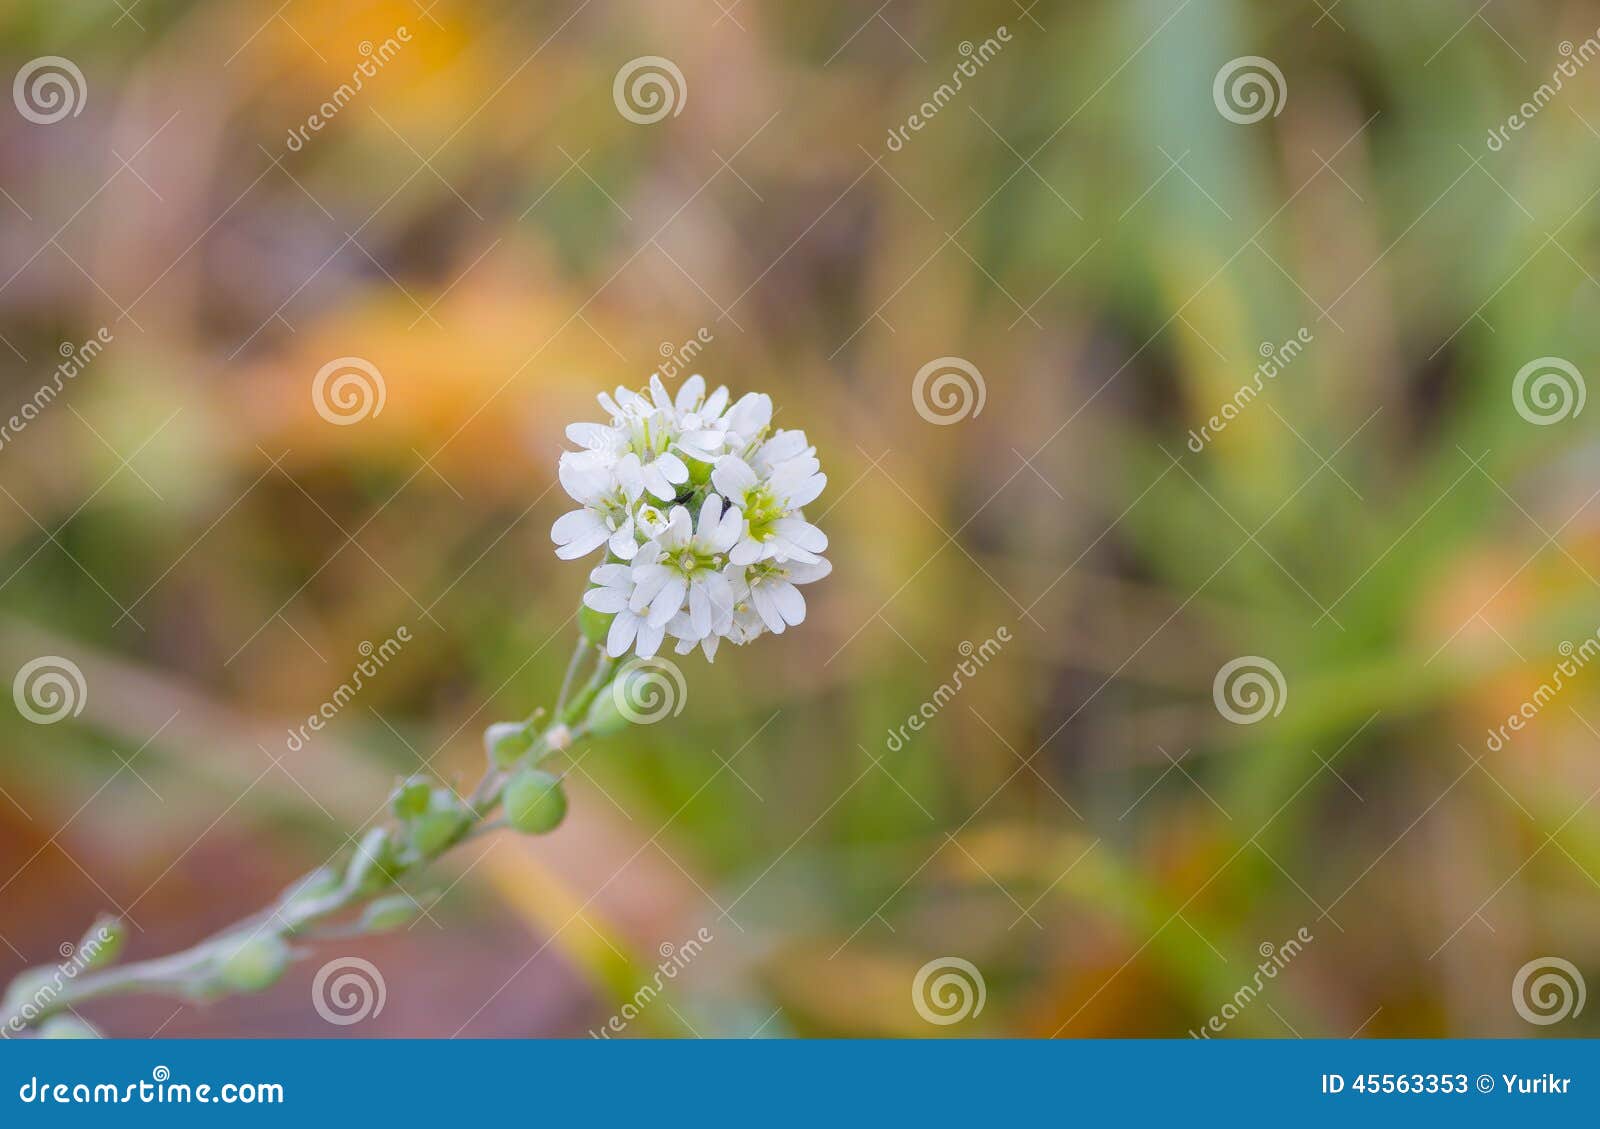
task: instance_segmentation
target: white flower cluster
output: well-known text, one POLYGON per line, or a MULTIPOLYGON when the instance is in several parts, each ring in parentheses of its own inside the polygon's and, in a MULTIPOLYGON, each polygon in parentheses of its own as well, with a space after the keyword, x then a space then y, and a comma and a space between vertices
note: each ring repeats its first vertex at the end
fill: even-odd
POLYGON ((561 559, 580 559, 605 546, 606 561, 593 570, 584 605, 596 612, 613 616, 606 639, 607 653, 616 658, 633 649, 647 659, 670 634, 680 655, 701 647, 709 661, 724 637, 739 646, 769 630, 777 634, 804 621, 807 606, 797 586, 824 578, 832 568, 821 555, 829 543, 822 531, 805 519, 802 508, 819 497, 827 482, 803 431, 772 428, 772 401, 766 394, 748 393, 733 403, 725 386, 708 394, 701 375, 689 376, 673 399, 655 374, 645 395, 622 388, 597 397, 610 422, 571 424, 565 434, 582 450, 562 453, 559 481, 580 507, 556 520, 551 533, 561 559))

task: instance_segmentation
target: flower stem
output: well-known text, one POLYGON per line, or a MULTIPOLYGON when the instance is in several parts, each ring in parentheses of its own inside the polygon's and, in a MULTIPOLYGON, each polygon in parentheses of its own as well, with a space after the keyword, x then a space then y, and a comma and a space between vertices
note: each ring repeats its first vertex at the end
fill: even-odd
MULTIPOLYGON (((94 970, 49 965, 19 974, 0 1001, 0 1038, 31 1034, 45 1020, 91 999, 124 994, 158 994, 196 1001, 236 992, 259 990, 271 982, 245 985, 228 975, 227 960, 241 945, 263 937, 279 941, 371 933, 360 918, 315 931, 311 928, 386 895, 396 897, 399 879, 427 865, 457 845, 505 826, 505 820, 491 818, 506 786, 509 774, 492 761, 468 799, 456 809, 460 823, 441 839, 421 845, 397 823, 372 829, 338 872, 322 867, 305 875, 269 905, 185 950, 163 956, 94 970)), ((581 637, 566 670, 551 724, 536 735, 518 763, 535 765, 588 733, 582 722, 596 696, 611 682, 616 664, 601 651, 586 684, 573 696, 572 689, 591 644, 581 637)), ((289 950, 290 960, 306 952, 289 950)))

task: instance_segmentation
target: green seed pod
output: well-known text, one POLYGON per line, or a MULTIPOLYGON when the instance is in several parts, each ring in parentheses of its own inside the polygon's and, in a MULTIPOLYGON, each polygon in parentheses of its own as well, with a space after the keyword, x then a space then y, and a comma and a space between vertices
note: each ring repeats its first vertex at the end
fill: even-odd
POLYGON ((594 644, 604 646, 615 614, 599 612, 585 605, 581 605, 577 617, 580 630, 585 639, 594 644))
POLYGON ((292 955, 288 946, 281 937, 273 933, 263 933, 255 936, 247 936, 222 944, 218 978, 221 985, 235 992, 259 992, 276 983, 288 966, 292 955))
POLYGON ((485 732, 484 738, 485 748, 492 764, 503 769, 513 766, 533 744, 534 739, 525 724, 510 722, 501 722, 490 725, 485 732))
POLYGON ((377 933, 399 928, 415 918, 419 910, 418 905, 406 894, 398 894, 379 899, 367 906, 360 920, 360 927, 364 932, 377 933))
POLYGON ((561 823, 565 815, 567 805, 563 787, 559 779, 544 771, 528 768, 517 773, 506 786, 503 799, 507 822, 515 829, 530 834, 544 833, 552 830, 561 823))
POLYGON ((90 1023, 70 1014, 60 1014, 45 1020, 38 1028, 38 1037, 46 1039, 93 1039, 102 1038, 101 1033, 90 1023))

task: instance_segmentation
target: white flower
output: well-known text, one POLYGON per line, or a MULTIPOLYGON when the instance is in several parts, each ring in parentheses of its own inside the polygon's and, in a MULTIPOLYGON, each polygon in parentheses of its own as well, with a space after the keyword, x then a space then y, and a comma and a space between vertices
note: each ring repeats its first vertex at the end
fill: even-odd
MULTIPOLYGON (((696 374, 685 381, 675 401, 669 397, 659 375, 651 376, 649 398, 619 386, 613 396, 601 392, 597 401, 611 417, 610 424, 579 423, 567 427, 567 438, 603 460, 619 460, 630 453, 638 458, 643 487, 661 501, 672 501, 690 477, 685 458, 711 463, 723 450, 728 424, 723 417, 729 394, 724 387, 706 397, 704 380, 696 374)), ((759 405, 752 405, 737 417, 743 422, 753 422, 761 416, 759 405)), ((770 419, 770 400, 765 415, 770 419)))
POLYGON ((773 411, 771 398, 766 393, 747 393, 729 408, 723 420, 727 434, 727 449, 734 454, 743 454, 757 443, 763 436, 771 421, 773 411))
POLYGON ((690 632, 695 640, 725 629, 733 608, 733 590, 724 572, 728 551, 738 539, 743 520, 737 508, 724 509, 720 496, 711 493, 702 504, 697 527, 693 526, 687 509, 679 505, 672 510, 665 531, 643 547, 631 570, 635 587, 627 605, 634 614, 645 614, 651 629, 664 629, 686 607, 690 632))
MULTIPOLYGON (((692 458, 702 462, 713 462, 723 449, 729 425, 725 415, 730 394, 725 386, 720 386, 707 397, 703 378, 696 373, 685 380, 672 404, 679 432, 677 442, 680 451, 692 458)), ((666 400, 666 392, 658 375, 652 375, 650 388, 658 409, 666 400)))
POLYGON ((806 618, 806 603, 797 586, 822 579, 831 572, 831 563, 820 559, 814 562, 798 561, 779 562, 765 561, 750 566, 745 573, 746 599, 738 602, 748 604, 767 628, 775 634, 781 634, 790 626, 798 626, 806 618))
POLYGON ((637 550, 634 509, 643 490, 643 478, 638 457, 630 452, 613 462, 595 452, 569 453, 562 454, 558 467, 558 477, 569 495, 583 506, 562 516, 552 526, 551 535, 561 559, 576 559, 587 555, 605 543, 613 555, 623 560, 632 560, 637 550))
POLYGON ((610 422, 571 424, 566 436, 582 450, 562 454, 558 468, 561 484, 580 506, 555 521, 551 535, 563 560, 581 557, 604 547, 607 561, 593 570, 584 605, 611 618, 604 650, 615 659, 632 651, 651 658, 670 634, 680 655, 699 647, 710 661, 725 638, 737 646, 802 623, 808 611, 799 587, 829 575, 826 534, 805 518, 804 508, 818 497, 828 482, 803 431, 772 428, 773 404, 768 395, 750 392, 733 402, 725 386, 708 393, 702 376, 690 376, 672 397, 657 374, 643 393, 621 388, 597 397, 610 422))
POLYGON ((803 432, 781 432, 754 451, 754 460, 761 473, 736 455, 725 456, 717 462, 712 475, 713 485, 744 513, 745 525, 740 541, 729 554, 734 564, 750 564, 763 559, 790 560, 814 563, 823 559, 818 555, 828 547, 825 533, 804 519, 801 508, 816 498, 826 486, 826 476, 820 473, 818 461, 806 446, 803 432), (799 453, 789 453, 798 441, 799 453))
POLYGON ((606 640, 606 652, 613 657, 620 657, 636 644, 639 657, 648 658, 654 655, 664 637, 664 629, 650 625, 645 617, 632 611, 629 606, 635 587, 631 569, 625 564, 609 563, 598 567, 591 572, 590 578, 597 586, 584 593, 583 604, 598 612, 614 615, 606 640))

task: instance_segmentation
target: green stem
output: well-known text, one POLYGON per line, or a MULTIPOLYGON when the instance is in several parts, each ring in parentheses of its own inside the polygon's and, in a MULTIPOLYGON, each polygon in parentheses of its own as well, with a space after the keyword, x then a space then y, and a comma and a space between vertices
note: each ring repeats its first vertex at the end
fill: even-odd
MULTIPOLYGON (((373 857, 367 866, 345 865, 343 879, 329 891, 307 894, 328 877, 323 867, 306 875, 270 905, 183 951, 74 975, 61 966, 36 970, 42 981, 19 976, 0 1005, 0 1038, 30 1031, 45 1020, 91 999, 124 994, 161 994, 195 1001, 241 989, 219 978, 226 959, 240 942, 265 934, 283 939, 364 933, 359 923, 335 926, 332 933, 310 933, 311 927, 393 892, 399 879, 429 864, 455 846, 504 826, 504 820, 490 818, 504 790, 509 775, 491 763, 468 800, 460 830, 436 849, 424 853, 408 842, 401 827, 395 824, 369 833, 358 848, 356 863, 364 851, 373 857)), ((588 681, 574 697, 570 694, 579 669, 592 646, 581 637, 565 673, 552 724, 537 734, 522 763, 537 764, 588 732, 581 723, 594 699, 612 681, 617 663, 601 651, 588 681)))

